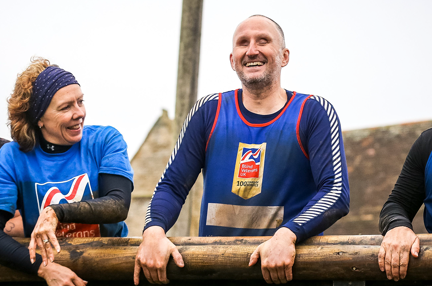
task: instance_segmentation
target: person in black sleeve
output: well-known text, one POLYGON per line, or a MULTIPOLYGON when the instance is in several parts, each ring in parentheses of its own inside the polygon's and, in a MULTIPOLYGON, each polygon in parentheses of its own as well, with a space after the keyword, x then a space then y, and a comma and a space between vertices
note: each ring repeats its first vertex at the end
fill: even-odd
POLYGON ((384 237, 379 253, 378 263, 381 271, 385 271, 388 279, 397 281, 406 277, 410 253, 414 257, 418 257, 420 249, 420 244, 419 239, 413 231, 412 222, 414 217, 423 203, 425 204, 424 215, 424 221, 426 229, 430 234, 432 230, 432 129, 428 129, 422 133, 413 145, 407 157, 395 186, 380 214, 379 227, 380 231, 384 237))
MULTIPOLYGON (((13 237, 20 237, 24 236, 23 233, 23 225, 21 216, 18 210, 17 209, 14 216, 11 220, 7 221, 4 227, 4 232, 13 237)), ((0 138, 0 149, 5 144, 11 141, 9 141, 9 140, 2 138, 0 138)))
POLYGON ((11 141, 9 141, 9 140, 2 138, 0 138, 0 148, 5 144, 11 141))
POLYGON ((84 104, 84 95, 79 84, 71 73, 51 64, 47 59, 38 58, 33 60, 29 67, 17 78, 14 91, 8 101, 9 121, 13 141, 4 145, 0 150, 0 258, 8 267, 37 275, 45 279, 48 285, 84 285, 88 283, 78 277, 73 271, 54 262, 54 252, 59 252, 61 248, 56 237, 127 237, 128 230, 124 221, 128 214, 133 186, 133 173, 127 154, 127 146, 119 132, 111 126, 84 126, 86 111, 84 104), (29 250, 14 240, 4 231, 6 223, 15 214, 18 209, 22 217, 24 236, 31 237, 29 250), (42 254, 37 256, 35 251, 38 246, 42 254))

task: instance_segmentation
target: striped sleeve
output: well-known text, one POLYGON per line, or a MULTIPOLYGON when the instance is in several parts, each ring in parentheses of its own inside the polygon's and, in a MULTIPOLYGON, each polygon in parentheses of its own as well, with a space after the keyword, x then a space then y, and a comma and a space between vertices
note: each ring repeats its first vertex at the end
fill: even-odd
POLYGON ((297 241, 300 242, 314 235, 321 233, 339 219, 348 213, 349 207, 349 190, 348 175, 340 123, 336 112, 332 105, 322 97, 316 96, 312 96, 306 103, 300 123, 300 131, 303 145, 305 148, 310 159, 311 168, 315 183, 317 187, 317 193, 309 202, 298 215, 293 218, 284 226, 290 228, 297 236, 297 241))
POLYGON ((177 219, 183 204, 190 190, 204 165, 205 155, 205 146, 215 117, 219 95, 217 94, 212 94, 198 100, 188 114, 184 122, 176 144, 163 173, 156 187, 148 207, 145 220, 145 226, 144 230, 151 226, 161 226, 166 232, 172 227, 177 219))

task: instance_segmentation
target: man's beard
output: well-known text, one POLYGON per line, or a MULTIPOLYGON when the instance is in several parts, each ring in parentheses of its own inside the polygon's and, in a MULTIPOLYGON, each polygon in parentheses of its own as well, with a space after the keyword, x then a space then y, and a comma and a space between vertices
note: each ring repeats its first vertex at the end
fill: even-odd
MULTIPOLYGON (((280 55, 276 56, 274 66, 270 67, 270 66, 259 76, 247 77, 242 70, 236 71, 239 78, 242 83, 247 89, 259 91, 260 90, 264 90, 272 86, 273 82, 278 76, 278 72, 276 71, 276 67, 281 66, 282 58, 280 55)), ((265 64, 269 64, 267 60, 265 64)))
POLYGON ((243 71, 238 71, 237 74, 240 80, 245 87, 251 90, 261 90, 266 88, 267 87, 271 86, 272 82, 272 78, 271 74, 266 71, 261 75, 257 77, 247 77, 244 73, 243 71))

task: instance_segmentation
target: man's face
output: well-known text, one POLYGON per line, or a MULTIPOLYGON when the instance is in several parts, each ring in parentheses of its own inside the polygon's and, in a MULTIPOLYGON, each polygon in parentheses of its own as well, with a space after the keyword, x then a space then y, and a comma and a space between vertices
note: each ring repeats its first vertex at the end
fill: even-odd
POLYGON ((262 89, 274 82, 280 80, 281 68, 287 65, 289 60, 289 49, 283 48, 281 35, 277 29, 274 23, 264 17, 256 16, 243 21, 237 28, 233 37, 233 50, 230 56, 231 66, 237 73, 243 85, 250 88, 257 89, 262 89))

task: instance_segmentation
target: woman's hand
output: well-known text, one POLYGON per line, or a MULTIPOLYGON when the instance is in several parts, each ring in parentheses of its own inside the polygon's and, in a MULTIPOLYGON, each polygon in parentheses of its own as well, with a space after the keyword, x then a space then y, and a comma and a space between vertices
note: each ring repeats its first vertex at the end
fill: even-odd
POLYGON ((72 271, 68 268, 60 265, 56 263, 50 263, 46 266, 40 265, 38 272, 38 276, 44 278, 49 286, 72 285, 80 286, 87 285, 88 282, 81 279, 72 271))
POLYGON ((33 264, 36 260, 36 245, 41 249, 41 254, 43 261, 43 265, 47 266, 48 263, 47 258, 52 262, 54 261, 53 247, 59 254, 60 250, 60 246, 56 237, 55 232, 58 222, 57 216, 52 208, 48 206, 41 213, 39 217, 35 227, 31 235, 31 240, 29 246, 30 259, 33 264))
POLYGON ((410 252, 413 257, 418 257, 420 249, 419 239, 411 229, 406 227, 396 227, 387 232, 383 240, 379 251, 378 260, 379 266, 381 271, 385 271, 388 279, 391 280, 397 281, 406 277, 410 252))

